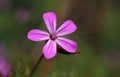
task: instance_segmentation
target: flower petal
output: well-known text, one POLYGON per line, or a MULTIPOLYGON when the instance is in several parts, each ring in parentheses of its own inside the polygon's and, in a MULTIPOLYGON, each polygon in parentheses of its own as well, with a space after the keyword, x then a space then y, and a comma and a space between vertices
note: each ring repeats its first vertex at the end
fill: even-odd
POLYGON ((56 47, 57 49, 56 44, 56 42, 52 40, 48 40, 48 41, 43 48, 43 52, 44 56, 48 59, 52 58, 56 55, 57 51, 56 47))
POLYGON ((41 30, 36 29, 32 29, 34 30, 29 31, 27 36, 28 38, 29 39, 33 41, 40 41, 49 39, 49 33, 46 32, 41 30))
POLYGON ((71 53, 75 53, 77 48, 77 43, 69 39, 64 38, 62 37, 58 37, 56 40, 56 41, 62 48, 71 53))
POLYGON ((62 24, 58 29, 56 32, 57 34, 57 36, 61 36, 69 34, 75 32, 77 28, 75 24, 72 22, 74 21, 68 20, 62 24))
POLYGON ((43 16, 44 21, 50 33, 53 34, 56 30, 56 16, 54 12, 46 12, 48 13, 44 13, 43 16))

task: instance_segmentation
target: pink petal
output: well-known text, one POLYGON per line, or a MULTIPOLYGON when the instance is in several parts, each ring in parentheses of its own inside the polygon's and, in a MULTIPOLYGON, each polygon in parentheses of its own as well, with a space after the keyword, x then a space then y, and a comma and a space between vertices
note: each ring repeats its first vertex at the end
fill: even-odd
POLYGON ((32 29, 34 30, 29 31, 27 36, 28 38, 29 39, 33 41, 40 41, 49 39, 49 33, 46 32, 41 30, 36 29, 32 29))
POLYGON ((49 40, 45 45, 43 48, 43 52, 44 56, 48 59, 52 58, 56 55, 57 49, 56 50, 57 46, 56 48, 56 42, 52 40, 49 40))
POLYGON ((71 53, 75 53, 77 48, 77 43, 73 41, 62 37, 58 37, 56 40, 56 41, 62 48, 71 53))
POLYGON ((62 24, 58 29, 56 32, 57 34, 57 36, 61 36, 69 34, 75 32, 77 28, 75 24, 70 20, 68 20, 62 24))
POLYGON ((48 13, 44 13, 43 16, 44 21, 50 33, 53 34, 56 30, 56 16, 54 12, 46 12, 48 13))

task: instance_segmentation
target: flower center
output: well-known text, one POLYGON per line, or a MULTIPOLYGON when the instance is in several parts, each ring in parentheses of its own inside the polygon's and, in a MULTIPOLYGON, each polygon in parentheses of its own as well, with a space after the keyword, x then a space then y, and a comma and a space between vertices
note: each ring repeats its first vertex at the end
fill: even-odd
POLYGON ((49 37, 53 40, 55 40, 57 38, 56 34, 53 34, 49 37))

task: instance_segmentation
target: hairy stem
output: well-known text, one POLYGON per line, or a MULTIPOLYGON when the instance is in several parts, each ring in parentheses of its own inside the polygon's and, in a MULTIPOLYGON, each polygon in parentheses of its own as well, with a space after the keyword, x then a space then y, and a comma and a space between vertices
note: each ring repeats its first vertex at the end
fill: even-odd
POLYGON ((29 75, 29 77, 32 77, 33 74, 41 61, 43 59, 44 55, 42 54, 33 68, 29 75))

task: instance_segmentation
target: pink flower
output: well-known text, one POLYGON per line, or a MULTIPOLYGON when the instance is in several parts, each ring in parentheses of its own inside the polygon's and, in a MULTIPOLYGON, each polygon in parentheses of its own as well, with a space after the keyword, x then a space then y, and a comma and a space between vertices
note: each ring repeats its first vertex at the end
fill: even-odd
POLYGON ((18 8, 16 12, 16 18, 22 23, 23 23, 27 22, 30 18, 30 14, 29 10, 28 10, 24 8, 18 8))
POLYGON ((69 34, 70 34, 76 31, 77 27, 76 26, 73 22, 74 21, 69 20, 65 21, 56 31, 56 16, 54 12, 48 12, 43 14, 43 19, 49 32, 49 33, 42 30, 34 29, 28 32, 28 39, 32 40, 33 41, 39 41, 48 40, 44 47, 43 47, 42 51, 45 57, 48 59, 52 58, 56 55, 57 51, 57 44, 61 46, 62 48, 68 52, 73 53, 75 53, 77 48, 77 43, 69 39, 61 37, 62 36, 69 34))
POLYGON ((5 59, 1 59, 3 60, 0 60, 0 73, 3 77, 7 77, 10 73, 11 71, 11 67, 7 62, 5 59))
POLYGON ((0 11, 1 9, 4 10, 9 8, 11 4, 11 0, 0 0, 0 11))
POLYGON ((4 45, 0 44, 0 73, 2 76, 3 77, 7 77, 11 72, 11 65, 8 63, 6 53, 5 55, 5 50, 4 45))

